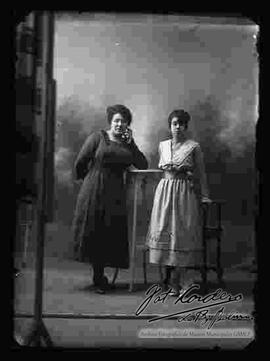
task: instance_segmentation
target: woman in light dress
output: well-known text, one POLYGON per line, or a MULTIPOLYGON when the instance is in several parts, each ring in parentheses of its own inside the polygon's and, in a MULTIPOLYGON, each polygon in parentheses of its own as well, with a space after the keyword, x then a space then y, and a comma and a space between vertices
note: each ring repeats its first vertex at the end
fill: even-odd
POLYGON ((174 110, 168 117, 169 128, 171 132, 171 139, 160 142, 159 147, 159 168, 164 171, 163 176, 156 188, 150 222, 147 237, 147 244, 149 248, 149 262, 166 266, 166 276, 164 282, 165 290, 170 286, 174 289, 173 296, 178 296, 181 289, 185 289, 188 285, 185 275, 186 266, 199 265, 201 261, 202 251, 201 211, 200 202, 211 202, 208 192, 202 152, 199 143, 187 137, 188 122, 190 121, 190 116, 185 110, 179 110, 174 110))

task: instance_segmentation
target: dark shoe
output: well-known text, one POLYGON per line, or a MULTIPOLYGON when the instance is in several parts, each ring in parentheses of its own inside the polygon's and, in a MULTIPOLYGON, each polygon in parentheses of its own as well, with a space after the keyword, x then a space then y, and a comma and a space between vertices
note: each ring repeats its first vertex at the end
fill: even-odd
POLYGON ((94 286, 99 287, 97 286, 104 285, 108 285, 108 282, 109 284, 107 277, 105 276, 100 277, 102 278, 96 279, 94 277, 93 282, 94 286))
POLYGON ((13 273, 15 277, 18 277, 20 275, 20 271, 16 268, 15 267, 13 273))
POLYGON ((163 293, 164 292, 168 291, 170 287, 168 282, 164 281, 163 282, 161 285, 163 293))
POLYGON ((173 290, 171 290, 173 291, 169 293, 169 296, 174 297, 179 297, 180 294, 180 290, 178 289, 179 290, 175 289, 173 290))
POLYGON ((169 296, 174 297, 179 297, 180 295, 183 291, 183 287, 179 285, 173 285, 171 288, 172 290, 169 295, 169 296))
POLYGON ((102 280, 102 284, 106 286, 109 284, 108 278, 105 276, 103 276, 102 280))
POLYGON ((173 290, 171 294, 168 294, 172 297, 177 297, 181 295, 183 293, 188 289, 189 289, 189 285, 188 284, 184 284, 186 285, 172 286, 172 288, 173 290))
POLYGON ((95 293, 100 294, 105 294, 106 293, 105 289, 101 288, 102 287, 98 287, 95 289, 95 293))
POLYGON ((105 294, 107 292, 105 291, 109 289, 109 284, 108 280, 106 276, 103 276, 98 282, 94 282, 95 289, 95 293, 101 294, 105 294))

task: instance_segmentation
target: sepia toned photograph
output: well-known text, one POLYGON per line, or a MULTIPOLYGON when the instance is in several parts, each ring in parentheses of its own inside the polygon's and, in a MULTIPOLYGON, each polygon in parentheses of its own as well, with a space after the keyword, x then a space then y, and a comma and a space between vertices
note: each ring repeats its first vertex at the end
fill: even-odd
POLYGON ((256 340, 256 309, 255 294, 258 270, 255 226, 258 209, 258 171, 256 167, 256 129, 259 116, 259 64, 258 41, 261 27, 245 16, 149 13, 64 12, 32 11, 16 18, 14 80, 16 96, 16 227, 13 244, 13 335, 15 347, 25 348, 104 349, 228 349, 243 350, 256 340))

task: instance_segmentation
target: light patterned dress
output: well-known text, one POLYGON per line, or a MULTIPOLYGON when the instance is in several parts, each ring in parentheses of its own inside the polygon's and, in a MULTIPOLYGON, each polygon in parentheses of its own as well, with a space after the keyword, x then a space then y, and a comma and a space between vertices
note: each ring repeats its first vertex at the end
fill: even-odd
POLYGON ((183 144, 178 143, 173 148, 172 139, 161 142, 159 145, 159 168, 164 170, 163 177, 156 188, 151 216, 146 243, 149 248, 150 263, 174 266, 180 266, 200 265, 202 258, 202 241, 201 214, 200 201, 202 197, 208 197, 208 192, 202 152, 199 143, 188 138, 183 144), (174 170, 169 170, 171 165, 174 165, 174 170))

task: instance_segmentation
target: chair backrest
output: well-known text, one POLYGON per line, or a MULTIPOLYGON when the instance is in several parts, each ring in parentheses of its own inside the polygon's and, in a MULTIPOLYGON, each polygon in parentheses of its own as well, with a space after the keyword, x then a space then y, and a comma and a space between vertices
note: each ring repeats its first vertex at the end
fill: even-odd
POLYGON ((203 226, 207 226, 214 227, 220 229, 222 228, 222 207, 226 202, 223 200, 213 200, 212 203, 204 203, 202 207, 203 211, 203 226))

